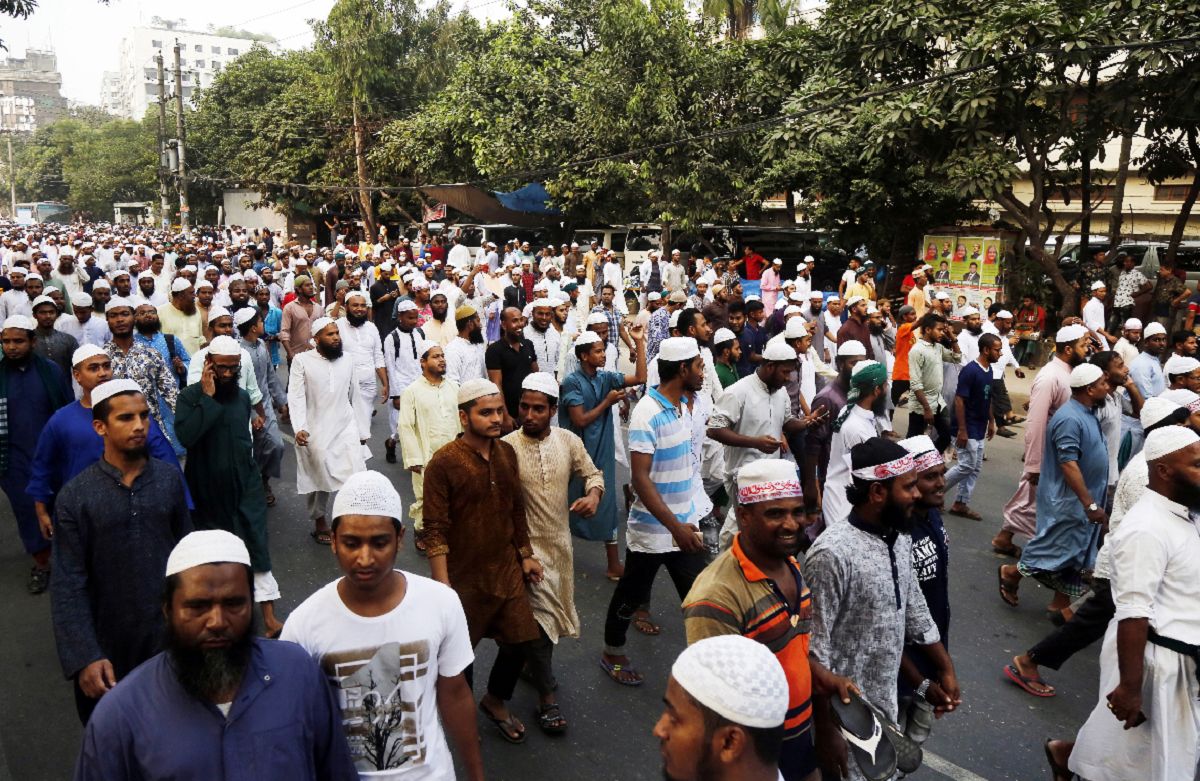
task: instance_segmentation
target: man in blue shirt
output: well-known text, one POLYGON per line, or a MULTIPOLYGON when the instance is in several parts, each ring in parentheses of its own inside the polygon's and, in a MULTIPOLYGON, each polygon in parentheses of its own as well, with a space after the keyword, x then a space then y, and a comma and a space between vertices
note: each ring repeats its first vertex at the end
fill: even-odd
POLYGON ((1000 359, 1002 345, 1000 337, 994 334, 986 333, 978 338, 979 356, 960 371, 954 402, 954 426, 956 433, 957 460, 955 465, 945 473, 946 489, 959 485, 955 501, 949 510, 950 514, 978 521, 982 517, 968 505, 981 469, 985 437, 989 440, 994 437, 996 428, 992 412, 992 399, 993 375, 991 365, 1000 359))
MULTIPOLYGON (((1143 399, 1148 399, 1159 395, 1166 390, 1166 380, 1162 366, 1162 355, 1167 347, 1167 336, 1165 328, 1157 322, 1151 322, 1144 328, 1141 344, 1141 350, 1129 365, 1129 373, 1143 399)), ((1140 452, 1145 436, 1140 423, 1136 418, 1131 418, 1127 430, 1131 441, 1127 459, 1140 452)))
POLYGON ((175 546, 167 560, 163 610, 167 620, 166 649, 140 666, 100 701, 88 725, 75 773, 75 781, 104 781, 133 778, 165 778, 200 781, 339 780, 354 781, 358 778, 341 725, 339 708, 317 664, 296 644, 255 638, 253 628, 252 576, 248 551, 240 539, 223 529, 189 533, 175 546))

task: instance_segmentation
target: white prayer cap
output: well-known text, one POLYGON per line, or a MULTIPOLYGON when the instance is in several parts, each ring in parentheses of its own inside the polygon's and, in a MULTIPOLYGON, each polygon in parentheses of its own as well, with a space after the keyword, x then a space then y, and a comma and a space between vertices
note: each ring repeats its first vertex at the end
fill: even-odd
POLYGON ((394 264, 390 261, 386 261, 380 264, 380 269, 385 272, 390 272, 394 268, 394 264))
POLYGON ((809 264, 805 262, 799 262, 797 265, 797 272, 799 272, 807 269, 809 264))
POLYGON ((395 310, 397 314, 402 312, 413 311, 417 311, 418 307, 415 302, 410 299, 406 299, 399 302, 396 306, 395 310))
POLYGON ((111 285, 106 279, 100 278, 95 281, 92 286, 93 291, 100 289, 106 289, 111 290, 111 285))
POLYGON ((320 334, 325 328, 331 325, 336 325, 334 320, 327 316, 322 316, 313 322, 311 333, 314 338, 320 334))
POLYGON ((784 329, 782 333, 785 339, 795 339, 804 337, 808 335, 808 330, 801 318, 793 318, 786 321, 784 329))
POLYGON ((848 308, 852 307, 858 303, 865 300, 864 296, 859 295, 855 295, 850 297, 846 302, 846 307, 848 308))
POLYGON ((1144 430, 1154 426, 1173 414, 1176 410, 1180 409, 1180 405, 1169 399, 1160 396, 1146 399, 1140 411, 1139 418, 1144 430))
POLYGON ((1163 373, 1169 376, 1173 375, 1186 374, 1200 367, 1200 361, 1189 356, 1171 355, 1163 366, 1163 373))
POLYGON ((213 305, 209 310, 207 317, 207 322, 210 324, 220 317, 229 316, 232 314, 223 306, 217 305, 213 305))
POLYGON ((114 310, 122 308, 128 308, 132 310, 137 309, 134 300, 126 297, 114 296, 109 301, 105 309, 105 315, 111 314, 114 310))
POLYGON ((40 273, 36 272, 32 272, 26 275, 26 279, 31 280, 35 279, 44 281, 44 279, 40 273))
POLYGON ((851 377, 855 376, 861 372, 866 370, 874 366, 879 365, 878 361, 868 359, 856 363, 851 373, 851 377))
POLYGON ((794 459, 762 458, 750 462, 742 466, 736 474, 737 488, 737 502, 742 505, 786 498, 802 497, 803 494, 794 459))
POLYGON ((1106 289, 1106 283, 1101 280, 1098 280, 1093 282, 1090 288, 1093 291, 1104 289, 1106 289))
POLYGON ((921 472, 944 463, 944 459, 940 450, 938 450, 928 435, 917 435, 898 442, 912 455, 916 471, 921 472))
POLYGON ((714 345, 723 344, 736 339, 736 334, 731 330, 727 328, 719 328, 714 334, 712 338, 712 344, 714 345))
POLYGON ((74 308, 89 308, 93 305, 92 297, 84 291, 77 291, 71 295, 70 300, 71 303, 74 308))
POLYGON ((823 292, 819 290, 814 290, 810 292, 809 297, 810 301, 813 300, 823 300, 824 296, 823 292))
POLYGON ((13 274, 19 274, 23 276, 29 274, 29 271, 25 268, 21 266, 13 266, 8 272, 10 276, 13 274))
POLYGON ((1167 426, 1151 432, 1146 438, 1143 450, 1147 462, 1151 462, 1177 451, 1200 442, 1200 436, 1186 426, 1167 426))
POLYGON ((1130 318, 1125 321, 1124 326, 1123 325, 1124 330, 1140 330, 1143 328, 1143 324, 1141 320, 1137 318, 1130 318))
POLYGON ((1083 326, 1078 324, 1074 324, 1060 328, 1056 334, 1055 339, 1055 343, 1065 343, 1074 342, 1088 334, 1087 329, 1083 326))
POLYGON ((773 265, 781 266, 783 261, 779 258, 775 258, 772 262, 773 265))
POLYGON ((599 335, 592 331, 584 331, 577 336, 574 342, 574 346, 578 347, 582 345, 589 345, 594 343, 598 343, 602 341, 599 335))
POLYGON ((867 314, 874 314, 879 312, 878 308, 874 302, 868 302, 867 314))
POLYGON ((356 288, 348 291, 343 300, 347 302, 353 297, 360 297, 365 301, 369 301, 367 295, 360 289, 356 288))
POLYGON ((55 303, 54 299, 47 295, 43 294, 34 298, 31 303, 31 310, 36 310, 37 307, 43 304, 49 304, 57 308, 57 304, 55 303))
POLYGON ((200 279, 195 283, 194 288, 197 292, 198 291, 205 288, 209 289, 213 289, 213 284, 209 280, 205 279, 200 279))
POLYGON ((671 673, 677 684, 700 704, 732 722, 745 727, 762 729, 778 727, 783 724, 788 709, 789 687, 784 670, 775 656, 764 644, 743 636, 730 634, 705 638, 687 647, 674 662, 671 673))
POLYGON ((417 345, 418 358, 424 358, 430 350, 436 347, 442 347, 437 341, 429 340, 421 340, 417 345))
POLYGON ((233 316, 235 325, 239 326, 245 324, 258 315, 258 311, 253 306, 245 306, 235 311, 233 316))
POLYGON ((457 400, 459 405, 472 401, 484 396, 495 395, 500 393, 499 389, 494 383, 489 380, 478 378, 473 378, 463 383, 458 389, 457 400))
POLYGON ((751 294, 744 297, 744 301, 748 303, 748 302, 753 301, 761 301, 761 297, 755 294, 751 294))
POLYGON ((1102 377, 1104 373, 1102 369, 1094 364, 1090 363, 1083 363, 1073 368, 1070 374, 1070 388, 1075 389, 1084 388, 1096 382, 1102 377))
POLYGON ((797 286, 795 280, 784 280, 780 286, 785 289, 790 287, 793 288, 797 286))
POLYGON ((1166 335, 1166 330, 1164 326, 1156 321, 1154 321, 1146 325, 1143 332, 1143 338, 1146 339, 1159 335, 1166 335))
POLYGON ((530 390, 543 393, 555 400, 559 397, 560 390, 558 382, 553 375, 547 372, 534 372, 527 375, 523 380, 521 386, 523 390, 530 390))
POLYGON ((587 318, 586 325, 593 325, 608 324, 608 317, 602 312, 592 312, 587 318))
POLYGON ((169 577, 198 566, 210 564, 235 563, 250 567, 250 557, 245 544, 239 537, 227 531, 214 529, 191 532, 179 541, 168 557, 165 576, 169 577))
POLYGON ((1013 319, 1013 315, 1010 311, 1001 309, 1003 310, 998 311, 994 316, 995 319, 1013 319))
POLYGON ((863 356, 867 355, 865 346, 859 340, 848 340, 837 347, 837 357, 846 357, 863 356))
POLYGON ((87 343, 77 348, 72 355, 72 366, 76 366, 89 358, 99 355, 106 355, 105 351, 98 346, 93 344, 87 343))
POLYGON ((975 316, 980 314, 980 311, 976 308, 972 306, 967 306, 960 311, 961 316, 964 318, 971 316, 975 316))
POLYGON ((1158 397, 1169 401, 1182 407, 1187 407, 1190 413, 1200 412, 1200 396, 1193 392, 1187 389, 1180 388, 1166 391, 1158 397))
POLYGON ((399 521, 403 518, 403 507, 400 496, 389 479, 377 471, 367 470, 351 475, 342 485, 334 499, 331 517, 335 519, 348 515, 384 516, 399 521))
POLYGON ((111 379, 96 386, 91 393, 91 399, 93 407, 113 396, 126 393, 141 393, 143 389, 132 379, 111 379))
POLYGON ((219 335, 214 338, 208 347, 209 354, 213 355, 228 356, 241 356, 241 349, 237 342, 232 337, 224 335, 219 335))
POLYGON ((788 295, 787 300, 797 304, 802 304, 808 300, 803 296, 798 293, 792 293, 788 295))
POLYGON ((170 288, 172 293, 179 293, 192 287, 192 283, 185 277, 176 277, 172 283, 170 288))
POLYGON ((800 307, 793 304, 794 305, 788 305, 784 308, 784 312, 785 318, 794 314, 802 314, 803 311, 800 307))
POLYGON ((35 330, 37 326, 35 321, 26 315, 9 315, 4 321, 0 330, 17 329, 31 331, 35 330))
POLYGON ((803 263, 810 264, 815 262, 815 258, 811 255, 806 255, 803 260, 803 263))
POLYGON ((534 309, 543 308, 549 308, 551 309, 555 307, 555 303, 550 299, 546 297, 541 297, 533 301, 530 307, 534 309))
POLYGON ((674 311, 670 314, 669 319, 669 328, 673 329, 678 327, 678 323, 679 319, 682 309, 674 311))
POLYGON ((792 362, 796 360, 797 356, 796 351, 784 341, 780 340, 770 340, 767 344, 763 351, 762 356, 763 360, 767 362, 792 362))
POLYGON ((933 297, 937 300, 950 300, 950 296, 944 291, 940 291, 933 297))
POLYGON ((648 294, 647 299, 649 301, 656 301, 661 300, 662 296, 659 292, 652 292, 648 294))
POLYGON ((699 355, 699 347, 696 339, 689 337, 670 337, 661 342, 658 359, 674 362, 689 360, 699 355))

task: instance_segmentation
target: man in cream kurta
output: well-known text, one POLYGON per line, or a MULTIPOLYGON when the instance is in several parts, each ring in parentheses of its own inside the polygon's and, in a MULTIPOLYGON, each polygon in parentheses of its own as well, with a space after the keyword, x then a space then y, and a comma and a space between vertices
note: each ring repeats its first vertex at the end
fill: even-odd
POLYGON ((295 437, 297 467, 297 493, 306 494, 309 514, 316 527, 312 535, 321 544, 329 544, 330 537, 326 522, 326 511, 329 498, 351 475, 366 469, 362 446, 370 437, 370 414, 359 392, 354 358, 342 353, 342 342, 337 324, 329 317, 321 317, 312 324, 316 349, 295 354, 291 365, 288 389, 288 405, 295 437))
MULTIPOLYGON (((435 342, 423 339, 416 348, 420 362, 421 374, 406 387, 400 397, 397 432, 404 467, 412 473, 414 500, 409 509, 409 515, 418 534, 423 530, 423 469, 435 452, 454 439, 461 431, 457 400, 458 384, 446 376, 446 363, 443 348, 435 342)), ((417 547, 423 550, 423 543, 418 536, 417 547)))

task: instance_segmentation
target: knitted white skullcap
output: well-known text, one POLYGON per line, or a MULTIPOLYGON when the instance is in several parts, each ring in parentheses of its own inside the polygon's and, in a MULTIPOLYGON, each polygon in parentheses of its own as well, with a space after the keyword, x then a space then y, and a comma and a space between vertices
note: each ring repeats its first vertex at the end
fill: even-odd
POLYGON ((1130 318, 1125 321, 1124 326, 1123 325, 1124 330, 1140 330, 1143 328, 1143 324, 1141 320, 1137 318, 1130 318))
POLYGON ((347 303, 353 297, 358 297, 369 303, 369 299, 366 293, 359 288, 355 288, 347 292, 344 299, 347 303))
POLYGON ((401 301, 397 304, 395 309, 396 313, 411 311, 417 311, 418 307, 415 302, 410 299, 406 299, 401 301))
POLYGON ((34 298, 31 303, 31 310, 36 310, 37 307, 43 304, 49 304, 57 308, 57 304, 55 303, 54 299, 47 295, 43 294, 34 298))
POLYGON ((214 287, 210 281, 206 279, 200 279, 195 283, 194 288, 197 291, 204 289, 213 289, 214 287))
POLYGON ((1057 331, 1055 338, 1055 343, 1066 343, 1073 342, 1087 335, 1088 331, 1084 326, 1077 324, 1065 326, 1057 331))
POLYGON ((136 308, 132 299, 126 297, 114 296, 108 301, 105 311, 106 315, 111 314, 114 310, 122 308, 128 308, 132 310, 136 308))
POLYGON ((740 635, 731 634, 705 638, 691 645, 682 652, 672 666, 671 674, 677 684, 702 705, 736 724, 751 728, 773 728, 783 724, 788 709, 789 687, 784 670, 775 656, 765 645, 740 635))
POLYGON ((523 380, 521 386, 523 390, 531 390, 543 393, 552 398, 557 399, 560 393, 560 388, 555 376, 547 372, 534 372, 527 375, 523 380))
POLYGON ((1073 368, 1070 374, 1070 388, 1075 389, 1087 387, 1099 380, 1105 374, 1100 367, 1090 363, 1083 363, 1073 368))
POLYGON ((588 345, 601 342, 602 340, 598 334, 593 331, 584 331, 577 336, 574 342, 574 346, 588 345))
POLYGON ((994 315, 995 319, 1013 319, 1013 315, 1010 311, 1006 310, 1000 310, 994 315))
POLYGON ((235 311, 233 315, 235 325, 239 326, 248 322, 256 316, 258 312, 253 306, 245 306, 235 311))
POLYGON ((658 359, 674 362, 688 360, 699 355, 699 347, 696 339, 689 337, 670 337, 661 342, 658 359))
POLYGON ((714 345, 723 344, 736 339, 736 334, 731 330, 727 328, 719 328, 714 334, 712 338, 712 344, 714 345))
POLYGON ((1107 287, 1105 282, 1101 280, 1098 280, 1093 282, 1090 288, 1093 291, 1104 289, 1107 287))
POLYGON ((1159 335, 1166 335, 1166 330, 1164 326, 1156 321, 1146 325, 1143 332, 1143 338, 1146 339, 1159 335))
POLYGON ((192 283, 186 278, 181 276, 174 279, 171 285, 171 293, 177 293, 186 290, 192 287, 192 283))
POLYGON ((224 306, 218 305, 214 305, 210 307, 207 317, 207 322, 210 324, 220 317, 231 316, 231 313, 224 306))
POLYGON ((652 292, 648 294, 647 299, 649 301, 656 301, 661 300, 662 296, 659 292, 652 292))
POLYGON ((105 279, 102 278, 95 281, 92 286, 92 290, 103 289, 111 290, 111 284, 105 279))
POLYGON ((534 309, 541 308, 555 308, 555 302, 547 297, 542 297, 533 301, 530 307, 534 309))
POLYGON ((388 478, 377 471, 366 470, 354 474, 346 480, 335 496, 332 511, 332 518, 337 518, 347 515, 359 515, 380 516, 401 520, 403 516, 403 507, 400 496, 388 478))
MULTIPOLYGON (((209 564, 234 563, 250 567, 250 557, 245 544, 239 537, 227 531, 221 530, 204 530, 190 532, 177 544, 168 557, 165 574, 168 577, 198 566, 209 564)), ((95 397, 93 390, 93 402, 95 397)))
POLYGON ((93 302, 92 298, 88 293, 81 291, 77 291, 70 296, 70 302, 74 308, 88 308, 92 306, 93 302))
POLYGON ((86 343, 75 350, 72 355, 72 366, 76 366, 89 358, 99 355, 106 355, 105 351, 98 346, 90 343, 86 343))
POLYGON ((979 315, 980 311, 976 308, 972 306, 967 306, 960 311, 960 315, 964 318, 971 316, 979 315))
POLYGON ((1200 436, 1186 426, 1167 426, 1152 431, 1146 438, 1143 450, 1147 462, 1151 462, 1184 448, 1188 447, 1200 441, 1200 436))
POLYGON ((37 325, 33 319, 24 315, 17 314, 8 316, 0 327, 0 330, 17 329, 32 331, 36 329, 37 325))
POLYGON ((327 316, 316 318, 312 325, 311 332, 314 339, 327 327, 331 325, 335 325, 335 321, 331 318, 327 316))
POLYGON ((1200 361, 1193 357, 1187 356, 1171 355, 1163 366, 1163 373, 1169 376, 1172 375, 1187 374, 1200 367, 1200 361))
POLYGON ((865 346, 857 340, 848 340, 837 347, 837 357, 844 357, 863 356, 867 355, 865 346))
POLYGON ((592 312, 588 317, 586 321, 586 325, 608 324, 608 317, 602 312, 592 312))
POLYGON ((767 344, 763 351, 762 355, 763 361, 774 362, 788 362, 795 361, 797 357, 796 351, 783 340, 771 340, 767 344))
POLYGON ((1156 398, 1167 400, 1179 406, 1188 408, 1189 412, 1200 412, 1200 396, 1187 389, 1181 388, 1166 391, 1156 398))
POLYGON ((213 355, 230 356, 241 356, 241 349, 237 342, 232 337, 224 335, 219 335, 214 338, 208 347, 209 354, 213 355))
POLYGON ((787 339, 794 339, 808 336, 808 331, 804 321, 800 318, 792 318, 786 321, 783 336, 787 339))
POLYGON ((472 378, 463 383, 458 389, 457 402, 460 405, 472 401, 481 397, 500 394, 499 388, 492 381, 481 378, 472 378))
POLYGON ((441 347, 439 342, 431 340, 421 340, 417 345, 418 358, 424 358, 429 351, 434 348, 441 347))
POLYGON ((669 319, 669 328, 673 329, 678 327, 678 323, 682 309, 674 311, 670 314, 669 319))
POLYGON ((845 303, 846 308, 850 308, 860 302, 865 300, 864 296, 858 295, 854 295, 847 299, 845 303))
POLYGON ((136 392, 141 393, 142 389, 136 382, 130 379, 111 379, 96 386, 93 390, 91 396, 93 407, 97 405, 101 402, 111 397, 119 394, 136 392))
POLYGON ((1169 399, 1160 396, 1146 399, 1139 413, 1139 419, 1144 429, 1149 428, 1157 424, 1179 409, 1180 405, 1169 399))

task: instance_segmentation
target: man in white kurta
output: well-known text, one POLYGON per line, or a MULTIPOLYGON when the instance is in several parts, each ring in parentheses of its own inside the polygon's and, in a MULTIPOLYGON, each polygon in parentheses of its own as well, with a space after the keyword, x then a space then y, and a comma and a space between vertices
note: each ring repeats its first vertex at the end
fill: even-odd
POLYGON ((486 379, 485 353, 486 346, 477 309, 471 306, 465 305, 459 307, 455 314, 455 321, 459 328, 458 335, 447 344, 444 352, 448 378, 460 385, 473 378, 486 379))
MULTIPOLYGON (((418 534, 423 528, 423 468, 436 451, 454 439, 461 431, 457 400, 458 384, 447 377, 444 349, 434 341, 424 340, 417 347, 421 373, 405 389, 400 397, 397 431, 404 467, 412 473, 414 500, 409 509, 409 515, 418 534)), ((423 544, 418 537, 417 546, 423 550, 423 544)))
MULTIPOLYGON (((345 315, 337 319, 337 324, 344 353, 354 360, 359 393, 364 401, 359 413, 366 416, 365 424, 369 431, 371 413, 375 404, 387 400, 389 395, 388 386, 389 380, 385 365, 381 339, 377 328, 370 318, 367 295, 360 290, 355 289, 347 293, 345 300, 345 315)), ((364 445, 364 458, 369 459, 372 455, 364 445)))
POLYGON ((1197 680, 1197 661, 1200 654, 1200 610, 1195 597, 1200 575, 1200 529, 1195 518, 1200 502, 1200 437, 1185 427, 1167 426, 1148 435, 1144 449, 1149 469, 1149 490, 1128 512, 1120 528, 1112 536, 1112 589, 1116 613, 1108 628, 1101 654, 1100 700, 1080 732, 1069 762, 1069 770, 1092 781, 1170 781, 1194 778, 1200 753, 1200 687, 1197 680))
POLYGON ((830 527, 847 519, 852 508, 845 490, 852 483, 850 455, 852 447, 880 435, 876 409, 881 399, 885 398, 887 373, 882 363, 872 360, 864 360, 857 363, 852 371, 846 406, 833 425, 826 484, 822 493, 822 511, 825 527, 830 527))
POLYGON ((344 354, 338 326, 330 317, 320 317, 313 324, 315 349, 296 354, 289 371, 288 405, 295 436, 297 471, 297 493, 307 495, 307 508, 315 526, 312 536, 321 544, 329 544, 330 537, 326 521, 326 510, 331 493, 338 490, 351 475, 366 469, 363 446, 370 436, 370 418, 358 389, 354 358, 344 354))
POLYGON ((426 341, 425 326, 418 327, 419 315, 417 304, 410 300, 403 300, 396 305, 396 327, 383 339, 383 356, 388 379, 388 388, 391 401, 389 408, 389 438, 385 443, 387 463, 396 463, 395 447, 396 447, 401 397, 404 391, 422 373, 420 351, 421 343, 426 341))

